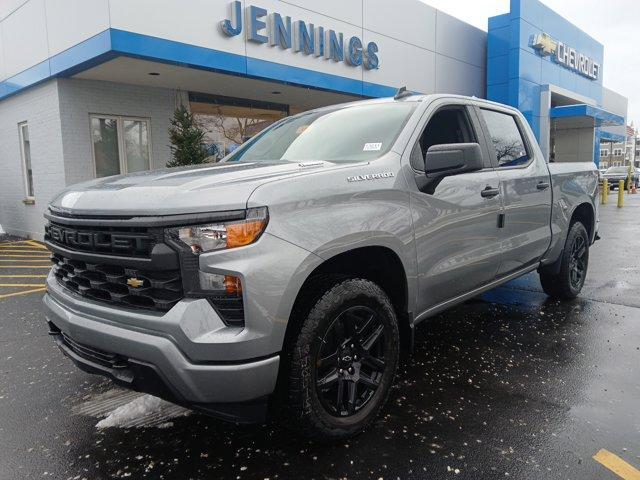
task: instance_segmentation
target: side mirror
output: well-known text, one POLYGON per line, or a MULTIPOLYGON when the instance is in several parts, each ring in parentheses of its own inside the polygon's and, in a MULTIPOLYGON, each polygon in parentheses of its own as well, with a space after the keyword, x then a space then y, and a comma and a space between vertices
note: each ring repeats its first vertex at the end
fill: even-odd
POLYGON ((425 156, 425 168, 426 176, 431 179, 481 170, 484 166, 480 147, 478 143, 459 143, 455 144, 448 144, 434 145, 429 148, 425 156))

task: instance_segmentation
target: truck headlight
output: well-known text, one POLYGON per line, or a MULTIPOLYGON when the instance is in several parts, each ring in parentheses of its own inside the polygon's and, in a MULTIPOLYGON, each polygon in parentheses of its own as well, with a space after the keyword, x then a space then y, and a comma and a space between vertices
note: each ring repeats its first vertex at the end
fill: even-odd
POLYGON ((198 254, 223 249, 233 248, 248 245, 257 241, 266 228, 268 221, 268 207, 248 208, 245 219, 179 227, 170 230, 171 236, 189 248, 193 254, 198 254))

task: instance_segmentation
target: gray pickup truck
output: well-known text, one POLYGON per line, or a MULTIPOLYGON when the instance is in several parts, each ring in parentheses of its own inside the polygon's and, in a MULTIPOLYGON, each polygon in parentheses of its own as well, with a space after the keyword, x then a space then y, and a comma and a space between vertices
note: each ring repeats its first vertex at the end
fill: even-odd
POLYGON ((321 108, 283 119, 251 139, 217 164, 104 178, 68 188, 53 199, 47 211, 46 240, 53 261, 44 302, 50 334, 63 352, 85 371, 106 375, 118 383, 234 422, 260 421, 272 416, 314 438, 328 440, 354 435, 370 424, 387 400, 402 351, 411 351, 414 328, 426 318, 528 272, 538 270, 544 291, 553 297, 569 300, 579 294, 587 272, 589 249, 597 234, 598 171, 593 163, 547 164, 523 115, 513 108, 474 98, 446 95, 413 95, 401 93, 395 97, 321 108))

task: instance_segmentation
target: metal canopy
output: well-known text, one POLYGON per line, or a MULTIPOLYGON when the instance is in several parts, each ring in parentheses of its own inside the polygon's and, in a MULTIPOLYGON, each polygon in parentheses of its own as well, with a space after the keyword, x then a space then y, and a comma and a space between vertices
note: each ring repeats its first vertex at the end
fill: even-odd
POLYGON ((625 119, 621 116, 607 111, 601 108, 592 105, 582 104, 553 107, 549 111, 551 119, 575 119, 582 118, 595 127, 608 126, 617 126, 625 124, 625 119))

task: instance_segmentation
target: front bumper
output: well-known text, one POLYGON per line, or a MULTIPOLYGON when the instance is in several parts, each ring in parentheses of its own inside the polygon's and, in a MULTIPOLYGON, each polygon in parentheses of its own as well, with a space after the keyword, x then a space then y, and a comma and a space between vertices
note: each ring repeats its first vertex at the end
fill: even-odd
POLYGON ((132 389, 152 394, 232 421, 261 421, 266 413, 266 399, 274 391, 279 365, 279 355, 240 362, 193 362, 179 349, 174 342, 159 332, 125 327, 74 309, 67 303, 63 304, 54 292, 50 292, 44 296, 45 313, 51 333, 60 349, 83 370, 107 376, 119 384, 132 389))

